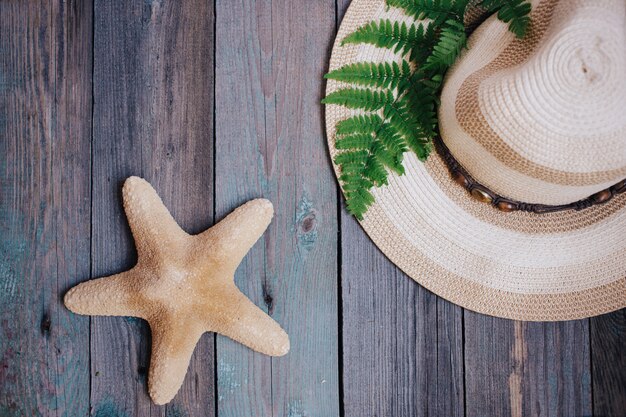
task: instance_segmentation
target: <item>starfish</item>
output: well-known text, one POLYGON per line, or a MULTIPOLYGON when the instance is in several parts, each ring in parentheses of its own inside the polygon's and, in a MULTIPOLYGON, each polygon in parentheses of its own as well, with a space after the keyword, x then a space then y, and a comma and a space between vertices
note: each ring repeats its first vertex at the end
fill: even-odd
POLYGON ((81 283, 68 291, 63 300, 68 309, 77 314, 112 316, 132 316, 144 319, 148 322, 152 333, 152 349, 147 390, 155 404, 165 404, 175 396, 183 382, 193 351, 202 334, 206 332, 216 332, 229 337, 259 352, 274 356, 281 356, 287 353, 290 345, 288 335, 278 324, 244 295, 234 284, 234 273, 243 258, 269 225, 273 214, 272 203, 264 199, 251 200, 238 208, 216 225, 197 235, 189 235, 180 228, 149 183, 138 177, 129 177, 123 187, 124 207, 136 245, 138 254, 137 264, 126 272, 81 283))

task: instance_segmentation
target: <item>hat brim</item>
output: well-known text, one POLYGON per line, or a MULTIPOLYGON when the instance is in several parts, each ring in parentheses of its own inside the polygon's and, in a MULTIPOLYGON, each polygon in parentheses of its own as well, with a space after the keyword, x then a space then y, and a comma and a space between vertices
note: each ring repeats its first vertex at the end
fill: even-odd
MULTIPOLYGON (((538 215, 523 212, 503 213, 490 206, 471 199, 465 190, 452 180, 441 157, 434 151, 426 163, 419 162, 413 154, 405 153, 403 176, 390 175, 389 185, 372 191, 376 199, 360 223, 372 240, 388 258, 418 283, 444 298, 467 309, 494 316, 531 321, 550 321, 576 319, 602 314, 626 307, 626 194, 619 195, 607 204, 580 211, 570 211, 538 215)), ((383 0, 353 0, 341 24, 330 60, 329 71, 354 62, 367 61, 384 61, 401 58, 388 51, 367 45, 348 44, 341 47, 341 40, 365 23, 383 18, 410 21, 397 9, 387 9, 383 0)), ((335 127, 338 122, 357 113, 338 105, 326 105, 327 140, 332 158, 338 153, 335 147, 335 127)), ((334 91, 343 84, 329 79, 327 93, 334 91)), ((335 173, 339 176, 339 167, 333 162, 335 173)))

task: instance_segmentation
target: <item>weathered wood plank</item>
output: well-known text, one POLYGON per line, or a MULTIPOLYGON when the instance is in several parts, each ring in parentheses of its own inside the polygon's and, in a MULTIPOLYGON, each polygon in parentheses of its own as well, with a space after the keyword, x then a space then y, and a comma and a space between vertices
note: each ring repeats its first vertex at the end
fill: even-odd
MULTIPOLYGON (((95 4, 94 139, 93 224, 93 276, 106 275, 132 267, 136 259, 134 247, 122 209, 121 188, 124 179, 131 175, 142 176, 152 183, 177 221, 189 232, 199 232, 212 224, 213 220, 213 118, 213 5, 205 1, 157 1, 135 2, 97 0, 95 4)), ((212 334, 203 336, 195 351, 184 385, 173 401, 165 407, 157 407, 150 402, 145 385, 149 363, 150 338, 147 323, 136 319, 94 318, 92 328, 92 402, 96 416, 99 411, 133 415, 166 415, 205 416, 214 414, 214 342, 212 334)))
POLYGON ((236 284, 256 303, 267 311, 290 333, 291 352, 283 358, 270 358, 254 352, 228 339, 217 336, 218 375, 218 416, 335 416, 339 414, 338 382, 337 259, 336 187, 330 168, 324 140, 320 101, 323 85, 322 76, 327 63, 327 50, 334 27, 334 1, 281 0, 277 1, 237 2, 218 0, 216 10, 216 212, 219 218, 249 198, 264 196, 274 203, 276 214, 268 230, 244 260, 236 275, 236 284))
POLYGON ((519 349, 514 352, 514 331, 512 322, 503 322, 499 319, 464 310, 465 351, 464 349, 465 371, 466 416, 507 415, 512 415, 509 380, 513 378, 517 378, 511 356, 516 352, 517 357, 521 356, 519 349))
POLYGON ((536 323, 505 320, 465 311, 466 406, 467 416, 504 415, 518 416, 529 415, 553 416, 570 415, 591 415, 591 385, 588 320, 551 323, 536 323))
POLYGON ((591 399, 591 376, 589 344, 589 320, 572 321, 552 323, 526 323, 522 325, 526 341, 528 356, 524 368, 522 415, 537 415, 556 416, 569 415, 584 416, 592 414, 591 399))
POLYGON ((622 310, 590 319, 591 333, 591 352, 593 399, 593 406, 594 416, 615 417, 626 417, 626 308, 622 310))
POLYGON ((463 393, 463 353, 462 310, 422 288, 387 260, 368 238, 355 220, 342 210, 341 224, 342 246, 343 383, 345 415, 353 416, 410 416, 424 416, 433 415, 462 416, 464 412, 463 393))
POLYGON ((92 5, 90 1, 48 2, 31 1, 27 2, 0 2, 0 415, 13 416, 61 415, 84 416, 89 412, 89 320, 73 315, 63 307, 61 300, 67 288, 89 275, 90 206, 91 64, 92 5))

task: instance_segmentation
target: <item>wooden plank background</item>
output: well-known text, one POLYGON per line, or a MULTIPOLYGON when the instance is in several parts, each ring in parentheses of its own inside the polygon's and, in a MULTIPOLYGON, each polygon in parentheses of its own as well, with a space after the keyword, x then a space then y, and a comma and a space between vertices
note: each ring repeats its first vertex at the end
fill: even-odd
POLYGON ((73 0, 27 1, 0 0, 0 417, 9 416, 375 416, 626 416, 626 310, 591 319, 559 323, 525 323, 488 317, 461 309, 415 284, 383 256, 344 209, 329 164, 323 129, 323 76, 337 26, 349 2, 345 0, 172 1, 73 0), (273 201, 277 212, 272 224, 238 269, 235 283, 257 304, 278 320, 290 334, 292 349, 288 356, 269 359, 223 337, 207 334, 200 340, 181 391, 168 406, 154 406, 147 396, 146 381, 151 333, 144 321, 130 318, 83 317, 71 314, 61 305, 64 292, 77 282, 126 269, 137 259, 121 204, 121 184, 128 175, 141 175, 154 185, 178 222, 189 232, 199 232, 251 197, 263 196, 273 201))

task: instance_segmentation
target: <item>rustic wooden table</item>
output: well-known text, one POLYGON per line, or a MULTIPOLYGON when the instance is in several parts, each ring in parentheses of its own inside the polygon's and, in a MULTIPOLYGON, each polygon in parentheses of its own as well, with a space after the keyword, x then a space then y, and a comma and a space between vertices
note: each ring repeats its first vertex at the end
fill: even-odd
POLYGON ((626 416, 626 310, 587 320, 557 323, 525 323, 493 318, 463 310, 421 288, 385 259, 343 209, 327 155, 320 102, 331 43, 348 0, 230 0, 144 1, 76 0, 22 1, 0 0, 0 416, 323 416, 626 416), (273 224, 237 270, 236 283, 254 302, 267 310, 291 335, 292 351, 283 358, 270 358, 253 352, 226 338, 206 333, 195 352, 183 387, 172 403, 160 408, 150 402, 145 385, 151 335, 145 322, 137 319, 86 317, 71 314, 60 302, 66 290, 79 281, 128 269, 137 258, 121 205, 121 184, 131 174, 149 179, 185 230, 199 232, 251 197, 263 196, 273 201, 277 212, 273 224))

